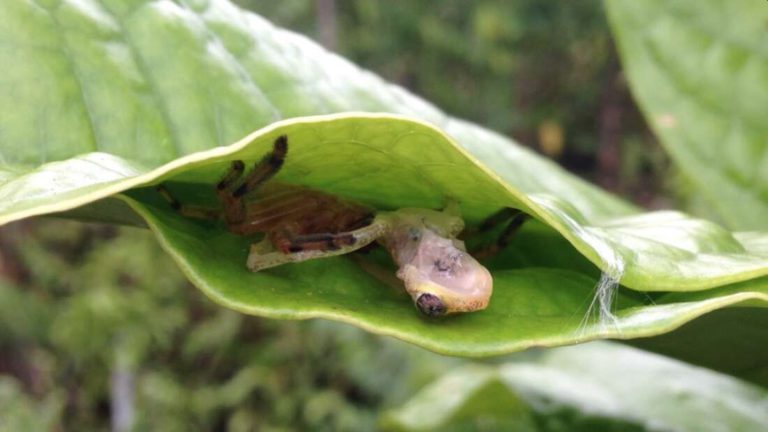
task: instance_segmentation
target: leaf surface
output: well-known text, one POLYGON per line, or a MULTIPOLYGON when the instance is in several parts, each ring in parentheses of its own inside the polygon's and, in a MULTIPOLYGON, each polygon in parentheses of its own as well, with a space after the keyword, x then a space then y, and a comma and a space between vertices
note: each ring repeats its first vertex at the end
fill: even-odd
POLYGON ((679 167, 731 227, 743 230, 765 230, 768 226, 768 123, 764 120, 768 101, 768 33, 765 29, 768 13, 765 2, 745 0, 713 0, 703 7, 701 2, 694 0, 657 1, 610 0, 605 2, 631 88, 651 126, 679 167))
POLYGON ((551 427, 555 425, 564 430, 645 430, 652 429, 689 431, 760 430, 768 420, 765 389, 704 369, 695 367, 657 355, 607 342, 596 343, 548 350, 530 358, 495 366, 470 365, 457 369, 427 386, 401 407, 391 411, 383 418, 384 429, 406 431, 435 430, 457 431, 470 429, 496 430, 500 427, 515 424, 519 430, 540 430, 532 426, 542 421, 551 427), (496 401, 506 401, 505 407, 496 401))

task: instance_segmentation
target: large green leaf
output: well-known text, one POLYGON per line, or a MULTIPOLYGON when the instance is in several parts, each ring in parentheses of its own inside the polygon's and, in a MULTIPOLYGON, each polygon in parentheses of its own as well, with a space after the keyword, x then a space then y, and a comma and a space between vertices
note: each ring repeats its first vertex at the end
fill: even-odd
POLYGON ((384 419, 384 429, 410 431, 443 430, 448 431, 473 430, 519 430, 664 430, 689 431, 762 430, 768 421, 768 394, 765 390, 729 377, 646 352, 604 342, 545 351, 535 358, 493 366, 469 365, 456 370, 424 388, 403 406, 388 413, 384 419))
POLYGON ((642 338, 631 341, 632 345, 676 358, 693 364, 728 373, 761 385, 768 388, 768 364, 765 360, 768 356, 768 334, 765 330, 768 326, 768 316, 764 309, 739 307, 714 311, 671 332, 654 338, 642 338))
POLYGON ((651 125, 672 157, 729 225, 738 229, 768 229, 768 123, 765 119, 768 108, 768 33, 766 27, 768 8, 765 1, 743 0, 711 0, 705 3, 695 0, 661 1, 607 0, 606 4, 631 87, 651 125))
POLYGON ((75 215, 136 223, 128 207, 148 225, 194 283, 216 301, 243 312, 279 318, 325 317, 350 322, 379 333, 390 334, 440 352, 469 355, 498 354, 537 345, 558 345, 599 337, 629 338, 662 333, 711 310, 748 301, 763 305, 768 301, 768 235, 757 233, 732 233, 712 223, 674 212, 634 213, 638 210, 582 181, 497 134, 447 116, 420 99, 328 53, 306 39, 275 27, 224 2, 112 1, 30 3, 14 0, 0 3, 0 57, 8 69, 0 78, 0 223, 85 206, 75 215), (427 322, 417 315, 404 293, 378 277, 381 259, 342 257, 281 267, 253 275, 244 266, 250 239, 233 236, 223 227, 180 218, 147 187, 166 180, 185 201, 207 202, 213 194, 212 186, 232 159, 258 160, 280 133, 290 136, 290 158, 276 180, 314 187, 385 209, 413 206, 439 208, 448 197, 458 199, 470 226, 503 206, 520 207, 540 221, 527 228, 509 251, 492 262, 496 289, 491 307, 481 313, 427 322), (598 309, 607 317, 609 297, 591 305, 600 270, 606 274, 599 284, 605 295, 615 287, 615 280, 637 291, 681 291, 675 299, 646 305, 640 296, 627 291, 614 306, 615 320, 596 323, 587 316, 598 309), (312 117, 299 116, 351 110, 386 111, 401 115, 352 113, 312 117))

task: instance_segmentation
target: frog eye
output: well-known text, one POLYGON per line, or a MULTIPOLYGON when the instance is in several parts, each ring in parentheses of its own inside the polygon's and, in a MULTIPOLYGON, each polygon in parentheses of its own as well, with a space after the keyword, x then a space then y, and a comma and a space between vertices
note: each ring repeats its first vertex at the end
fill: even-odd
POLYGON ((447 310, 445 305, 440 298, 432 294, 424 293, 419 296, 416 302, 417 306, 421 312, 428 316, 435 317, 441 316, 445 314, 447 310))

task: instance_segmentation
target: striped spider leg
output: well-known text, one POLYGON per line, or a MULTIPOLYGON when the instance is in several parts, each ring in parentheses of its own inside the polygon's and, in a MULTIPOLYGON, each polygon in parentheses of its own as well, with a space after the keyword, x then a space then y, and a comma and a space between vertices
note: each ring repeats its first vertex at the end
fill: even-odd
POLYGON ((473 255, 479 259, 483 259, 497 254, 509 245, 510 241, 527 220, 531 219, 529 215, 520 210, 515 208, 508 207, 500 210, 489 217, 481 224, 477 230, 481 233, 490 231, 498 227, 503 227, 498 235, 495 242, 484 246, 477 250, 473 250, 473 255))
POLYGON ((380 235, 375 226, 370 225, 374 215, 372 210, 321 192, 302 187, 287 185, 265 185, 280 169, 287 155, 288 143, 286 136, 280 136, 274 143, 273 150, 258 162, 250 173, 245 176, 245 164, 239 160, 234 161, 228 171, 216 186, 216 193, 221 206, 219 210, 201 208, 182 204, 163 186, 157 187, 161 194, 170 204, 172 208, 189 217, 223 220, 229 230, 238 235, 248 236, 261 233, 266 235, 262 241, 253 245, 246 266, 254 272, 286 263, 342 254, 356 250, 372 242, 380 235))

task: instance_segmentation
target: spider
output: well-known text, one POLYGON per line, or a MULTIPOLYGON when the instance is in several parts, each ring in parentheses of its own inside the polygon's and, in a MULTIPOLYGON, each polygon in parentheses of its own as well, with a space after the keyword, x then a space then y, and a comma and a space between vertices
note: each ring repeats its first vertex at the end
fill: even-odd
MULTIPOLYGON (((181 204, 163 185, 157 189, 175 210, 188 217, 223 220, 232 233, 247 236, 264 233, 264 239, 251 245, 246 265, 253 272, 283 264, 350 253, 377 241, 389 252, 398 269, 396 274, 420 311, 429 316, 481 310, 488 306, 493 284, 490 272, 466 251, 464 243, 456 238, 464 228, 457 204, 451 201, 442 211, 419 208, 406 208, 393 211, 380 211, 309 188, 282 184, 265 184, 284 164, 288 150, 288 137, 282 134, 274 142, 273 149, 260 160, 246 176, 244 161, 236 160, 215 188, 222 209, 217 210, 181 204)), ((497 224, 496 219, 508 218, 508 213, 504 210, 483 225, 481 231, 497 224)), ((513 221, 507 231, 514 231, 519 224, 513 221)))

